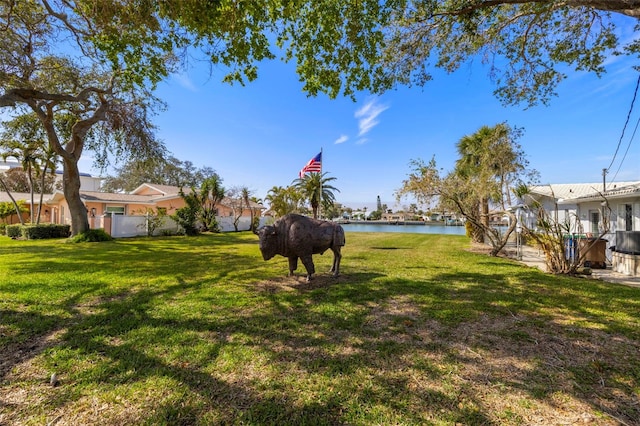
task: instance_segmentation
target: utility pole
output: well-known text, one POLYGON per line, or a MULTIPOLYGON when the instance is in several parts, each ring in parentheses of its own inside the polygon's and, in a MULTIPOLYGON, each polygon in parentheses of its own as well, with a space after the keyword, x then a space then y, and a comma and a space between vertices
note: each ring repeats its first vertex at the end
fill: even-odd
POLYGON ((603 192, 607 191, 606 190, 606 175, 608 171, 606 168, 604 168, 602 169, 603 183, 603 192))

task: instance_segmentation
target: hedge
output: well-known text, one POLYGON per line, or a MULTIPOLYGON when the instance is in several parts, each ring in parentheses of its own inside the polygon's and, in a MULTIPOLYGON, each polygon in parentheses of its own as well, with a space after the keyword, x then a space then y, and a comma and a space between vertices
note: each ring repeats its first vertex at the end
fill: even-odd
POLYGON ((22 226, 22 225, 18 224, 16 225, 7 225, 5 229, 5 232, 8 237, 13 238, 20 238, 22 234, 21 230, 22 226))
POLYGON ((6 228, 6 232, 7 236, 13 238, 36 239, 67 238, 70 234, 70 225, 53 224, 25 225, 15 224, 17 225, 8 225, 6 228))

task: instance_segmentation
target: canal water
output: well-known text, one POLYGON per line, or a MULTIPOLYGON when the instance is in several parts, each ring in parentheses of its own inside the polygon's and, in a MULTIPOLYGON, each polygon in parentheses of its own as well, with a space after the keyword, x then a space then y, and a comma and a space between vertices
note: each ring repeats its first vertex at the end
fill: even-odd
POLYGON ((378 232, 415 233, 437 234, 460 235, 465 235, 465 226, 454 226, 415 224, 384 224, 378 223, 374 224, 368 223, 351 222, 351 223, 341 225, 346 232, 378 232))

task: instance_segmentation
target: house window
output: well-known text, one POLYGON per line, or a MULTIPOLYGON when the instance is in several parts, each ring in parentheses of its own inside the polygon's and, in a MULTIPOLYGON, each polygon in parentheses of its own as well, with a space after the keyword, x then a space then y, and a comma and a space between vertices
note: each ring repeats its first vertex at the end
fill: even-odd
POLYGON ((634 218, 634 206, 631 204, 619 204, 617 211, 617 230, 623 231, 627 231, 640 230, 640 204, 636 203, 636 208, 635 221, 634 218))
POLYGON ((589 213, 590 229, 592 234, 597 235, 599 234, 599 232, 600 212, 597 210, 590 210, 589 213))
POLYGON ((125 213, 125 207, 123 206, 107 206, 105 210, 105 213, 109 213, 113 215, 124 215, 125 213))

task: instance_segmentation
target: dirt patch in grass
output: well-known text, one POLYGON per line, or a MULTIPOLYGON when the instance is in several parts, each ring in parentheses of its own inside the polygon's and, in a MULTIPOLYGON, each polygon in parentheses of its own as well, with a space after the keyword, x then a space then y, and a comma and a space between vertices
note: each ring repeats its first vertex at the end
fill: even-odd
POLYGON ((48 347, 52 347, 58 342, 59 338, 64 332, 64 330, 55 330, 43 336, 37 336, 23 342, 6 345, 0 349, 0 380, 6 377, 10 372, 16 368, 21 368, 24 364, 29 362, 35 355, 39 354, 48 347))
POLYGON ((275 293, 285 291, 307 291, 322 288, 326 288, 349 281, 349 277, 346 275, 341 275, 337 277, 333 277, 330 273, 325 274, 316 274, 311 281, 307 281, 306 276, 299 275, 278 277, 258 282, 256 286, 259 290, 268 293, 275 293))

